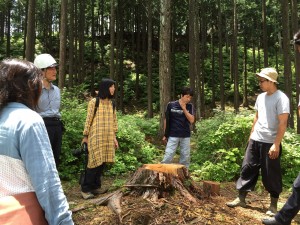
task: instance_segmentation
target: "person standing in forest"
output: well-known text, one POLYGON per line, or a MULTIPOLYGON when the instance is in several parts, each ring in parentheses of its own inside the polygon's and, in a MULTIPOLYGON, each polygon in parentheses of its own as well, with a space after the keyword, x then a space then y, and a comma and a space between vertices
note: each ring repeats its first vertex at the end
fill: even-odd
POLYGON ((86 120, 83 133, 84 137, 81 143, 86 143, 88 147, 88 160, 84 178, 81 182, 81 194, 84 199, 89 199, 98 194, 104 193, 106 190, 101 188, 101 178, 105 164, 108 163, 113 163, 115 159, 115 148, 118 148, 118 142, 116 138, 116 133, 118 128, 117 123, 117 119, 115 107, 111 99, 113 98, 115 91, 115 81, 110 79, 104 78, 99 85, 98 96, 90 101, 88 105, 86 120))
MULTIPOLYGON (((264 224, 271 225, 290 225, 292 220, 298 213, 300 209, 300 173, 299 173, 293 184, 292 193, 280 211, 272 218, 266 218, 262 220, 263 225, 264 224)), ((294 36, 294 42, 296 49, 297 52, 300 53, 300 31, 298 31, 294 36)), ((298 107, 298 115, 300 115, 300 102, 299 100, 298 107)))
POLYGON ((43 73, 32 63, 24 60, 14 59, 9 59, 0 62, 0 169, 1 173, 0 188, 0 224, 53 225, 73 225, 72 214, 61 184, 44 122, 39 114, 35 111, 42 89, 43 73))
POLYGON ((56 78, 57 72, 56 68, 58 64, 54 58, 49 54, 41 54, 35 57, 34 63, 38 68, 42 70, 43 74, 43 84, 42 93, 38 104, 37 111, 42 117, 45 123, 50 141, 56 164, 57 168, 59 165, 62 141, 63 128, 63 124, 61 120, 60 106, 61 102, 60 89, 52 83, 56 78))
POLYGON ((278 74, 276 70, 272 68, 265 68, 255 75, 258 77, 260 88, 264 92, 258 95, 255 105, 256 112, 243 162, 240 176, 236 184, 236 187, 239 193, 237 198, 231 202, 227 202, 226 205, 230 207, 238 207, 236 206, 246 207, 246 202, 245 200, 247 193, 254 190, 256 184, 261 170, 262 181, 264 186, 269 193, 270 194, 271 202, 266 214, 270 216, 274 215, 277 211, 277 204, 279 196, 282 191, 282 179, 280 162, 282 147, 281 142, 287 127, 287 124, 290 111, 290 105, 288 97, 281 91, 277 87, 278 81, 277 83, 278 74))
POLYGON ((180 100, 173 101, 168 103, 167 108, 165 112, 164 127, 164 136, 162 140, 167 143, 163 160, 160 162, 164 164, 171 163, 176 152, 178 145, 180 145, 180 158, 179 163, 184 165, 189 169, 190 161, 190 147, 191 125, 195 120, 194 111, 194 107, 190 102, 193 96, 193 91, 188 87, 183 87, 181 93, 180 100))

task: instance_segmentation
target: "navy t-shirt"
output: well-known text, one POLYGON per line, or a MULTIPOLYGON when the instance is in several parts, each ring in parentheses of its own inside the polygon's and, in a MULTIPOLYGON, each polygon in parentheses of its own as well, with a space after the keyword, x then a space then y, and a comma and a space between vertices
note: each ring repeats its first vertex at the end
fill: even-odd
MULTIPOLYGON (((169 128, 168 136, 171 137, 189 137, 191 136, 190 127, 190 123, 184 114, 184 113, 180 105, 178 99, 177 101, 173 101, 168 103, 166 111, 166 119, 170 120, 168 121, 167 121, 169 128)), ((194 115, 194 109, 192 103, 187 103, 186 108, 190 114, 194 115)))

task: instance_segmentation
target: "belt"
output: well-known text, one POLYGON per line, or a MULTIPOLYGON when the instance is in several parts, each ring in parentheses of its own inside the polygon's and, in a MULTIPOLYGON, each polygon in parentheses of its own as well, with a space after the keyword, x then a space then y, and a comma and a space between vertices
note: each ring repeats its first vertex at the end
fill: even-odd
POLYGON ((60 118, 56 117, 43 117, 43 120, 50 121, 60 121, 60 118))

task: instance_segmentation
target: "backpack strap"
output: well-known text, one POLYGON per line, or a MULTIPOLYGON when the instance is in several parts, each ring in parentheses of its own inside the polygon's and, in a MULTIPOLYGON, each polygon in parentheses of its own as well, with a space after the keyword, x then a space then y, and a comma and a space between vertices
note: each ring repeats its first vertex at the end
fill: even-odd
POLYGON ((96 99, 94 111, 94 117, 96 113, 99 106, 99 97, 96 97, 96 99))

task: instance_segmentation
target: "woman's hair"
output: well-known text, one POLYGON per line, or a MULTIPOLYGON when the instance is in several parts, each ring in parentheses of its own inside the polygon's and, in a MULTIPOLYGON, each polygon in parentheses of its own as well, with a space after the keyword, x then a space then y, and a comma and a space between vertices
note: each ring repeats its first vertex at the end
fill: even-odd
POLYGON ((114 97, 114 95, 110 95, 112 94, 110 92, 109 89, 113 84, 114 86, 116 82, 114 80, 106 78, 103 78, 100 83, 99 87, 98 96, 100 99, 104 99, 108 98, 110 99, 114 97))
POLYGON ((0 112, 9 102, 17 102, 25 104, 28 107, 32 109, 36 109, 41 92, 42 88, 42 71, 36 67, 33 63, 24 60, 14 59, 7 59, 0 62, 0 112))

